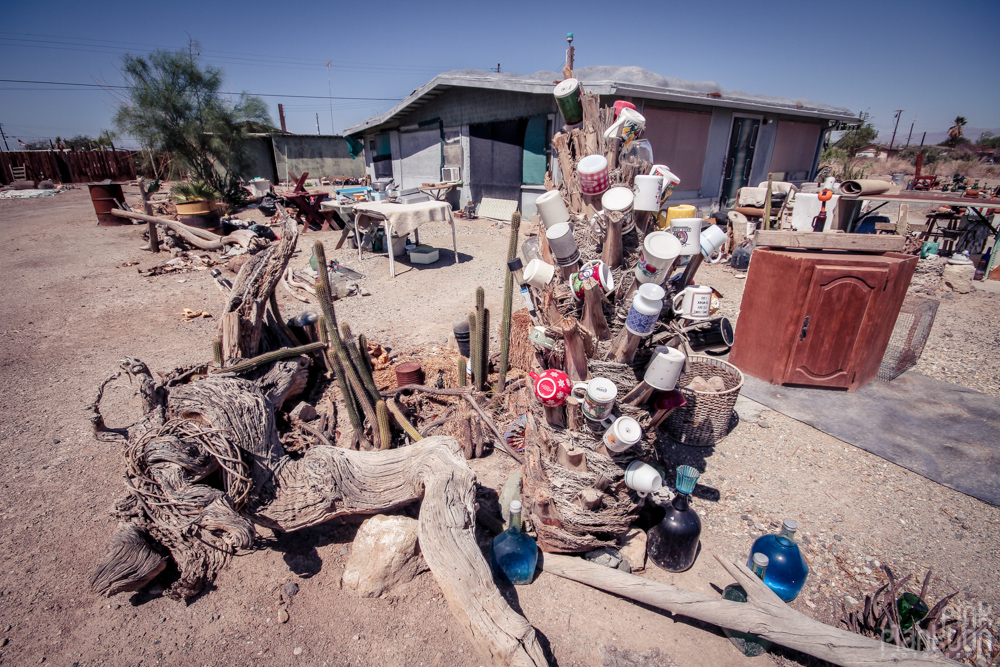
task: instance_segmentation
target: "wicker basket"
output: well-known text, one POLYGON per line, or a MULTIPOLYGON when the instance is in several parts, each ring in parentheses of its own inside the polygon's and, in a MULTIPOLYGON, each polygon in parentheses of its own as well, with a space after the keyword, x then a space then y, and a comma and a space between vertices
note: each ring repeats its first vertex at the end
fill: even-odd
POLYGON ((677 385, 687 403, 669 415, 665 422, 665 430, 672 439, 683 444, 693 446, 713 446, 728 434, 735 405, 744 381, 742 371, 726 361, 705 356, 691 356, 688 360, 687 370, 679 379, 677 385), (719 393, 690 390, 687 386, 696 375, 707 379, 715 375, 723 378, 726 389, 719 393))

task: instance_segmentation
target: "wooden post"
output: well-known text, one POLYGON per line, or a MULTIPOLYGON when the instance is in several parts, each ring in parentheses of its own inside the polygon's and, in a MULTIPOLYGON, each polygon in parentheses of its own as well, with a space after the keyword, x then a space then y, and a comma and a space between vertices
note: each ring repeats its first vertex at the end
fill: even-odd
POLYGON ((703 256, 700 251, 691 256, 688 264, 683 273, 679 287, 679 289, 683 289, 693 283, 695 275, 703 260, 703 256))
MULTIPOLYGON (((145 178, 139 177, 138 182, 143 206, 145 214, 151 216, 153 215, 152 205, 149 201, 149 195, 145 178)), ((148 249, 155 253, 159 253, 159 245, 156 224, 153 220, 147 221, 148 227, 149 244, 148 249)))
POLYGON ((558 267, 561 273, 562 280, 568 280, 571 275, 579 271, 579 260, 571 265, 563 267, 561 266, 558 267))
POLYGON ((224 359, 245 358, 250 355, 244 355, 241 340, 241 319, 238 312, 228 312, 223 314, 221 320, 221 325, 223 356, 224 359))
POLYGON ((585 281, 584 294, 584 307, 582 321, 584 326, 600 340, 610 340, 610 330, 603 309, 603 290, 592 278, 585 281))
POLYGON ((549 425, 558 428, 565 428, 566 423, 565 412, 563 406, 543 406, 545 416, 549 425))
POLYGON ((577 320, 571 317, 562 320, 561 327, 565 344, 565 370, 573 382, 587 381, 589 377, 586 354, 583 341, 581 337, 577 320))
POLYGON ((566 401, 565 408, 567 429, 578 430, 583 427, 584 424, 580 400, 570 395, 566 401))
POLYGON ((539 249, 543 259, 547 264, 555 265, 556 262, 548 243, 544 223, 539 223, 538 230, 539 249))
POLYGON ((764 229, 770 229, 771 196, 772 188, 772 179, 773 175, 769 172, 765 198, 763 219, 764 229))
POLYGON ((909 203, 902 203, 899 207, 899 213, 897 221, 896 232, 899 235, 904 237, 908 235, 908 215, 909 203))
POLYGON ((609 170, 613 170, 617 168, 618 164, 618 156, 620 148, 620 144, 621 140, 619 138, 615 138, 607 141, 607 150, 606 148, 605 156, 608 162, 608 166, 609 170))
POLYGON ((606 233, 602 255, 602 260, 611 270, 619 267, 624 263, 622 243, 622 215, 616 213, 612 213, 607 216, 606 233))
POLYGON ((629 331, 623 330, 626 335, 614 352, 612 359, 617 363, 631 364, 633 360, 641 339, 641 337, 629 331))

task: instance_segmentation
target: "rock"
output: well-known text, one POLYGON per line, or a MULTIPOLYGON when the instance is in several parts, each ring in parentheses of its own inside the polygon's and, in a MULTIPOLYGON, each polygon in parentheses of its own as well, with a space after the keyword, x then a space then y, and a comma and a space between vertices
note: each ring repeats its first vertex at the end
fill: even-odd
POLYGON ((288 611, 284 609, 280 609, 278 614, 278 618, 279 622, 283 624, 288 622, 290 617, 288 611))
POLYGON ((508 478, 503 487, 499 496, 499 503, 505 528, 509 522, 509 507, 512 500, 520 500, 522 487, 522 472, 519 468, 508 478))
POLYGON ((38 182, 37 189, 55 189, 55 185, 53 181, 45 179, 38 182))
POLYGON ((289 582, 284 585, 282 589, 283 593, 290 597, 295 596, 299 591, 299 587, 297 583, 293 582, 289 582))
POLYGON ((758 422, 758 426, 761 428, 765 428, 766 429, 771 427, 771 426, 767 420, 763 419, 762 419, 758 422))
POLYGON ((971 282, 975 273, 975 269, 974 265, 952 264, 946 264, 943 270, 942 278, 945 285, 956 292, 963 294, 973 291, 971 282))
POLYGON ((297 656, 302 654, 303 650, 302 646, 298 646, 293 649, 293 655, 297 656))
POLYGON ((418 574, 429 569, 420 554, 418 542, 418 521, 406 517, 377 515, 366 520, 360 527, 355 538, 342 579, 343 584, 364 597, 376 597, 398 585, 409 582, 418 574))
POLYGON ((627 532, 618 539, 619 552, 624 561, 629 564, 631 571, 640 571, 645 569, 647 542, 647 537, 645 533, 642 529, 635 527, 631 527, 627 532))
POLYGON ((718 393, 726 390, 725 383, 723 378, 719 376, 714 376, 709 378, 707 382, 711 391, 718 393))
POLYGON ((602 547, 583 554, 584 559, 612 569, 617 569, 623 559, 619 551, 611 547, 602 547))
POLYGON ((695 376, 688 385, 689 390, 696 391, 714 393, 714 391, 709 384, 707 380, 700 376, 695 376))
POLYGON ((290 413, 290 417, 306 422, 314 420, 318 417, 318 413, 313 406, 305 402, 300 402, 290 413))

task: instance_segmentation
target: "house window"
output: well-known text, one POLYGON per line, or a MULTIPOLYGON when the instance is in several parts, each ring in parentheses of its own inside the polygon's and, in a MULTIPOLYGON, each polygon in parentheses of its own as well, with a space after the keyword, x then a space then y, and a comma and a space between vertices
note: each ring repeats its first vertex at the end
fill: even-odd
POLYGON ((651 107, 646 105, 642 112, 646 119, 644 137, 651 142, 655 163, 667 165, 681 180, 678 190, 700 190, 712 115, 708 112, 702 112, 651 107))
POLYGON ((393 178, 392 169, 391 146, 388 133, 381 133, 370 139, 370 147, 371 151, 375 178, 393 178))
POLYGON ((808 178, 816 155, 821 128, 820 124, 816 123, 800 122, 781 120, 778 124, 770 163, 769 172, 786 172, 788 180, 804 180, 808 178))

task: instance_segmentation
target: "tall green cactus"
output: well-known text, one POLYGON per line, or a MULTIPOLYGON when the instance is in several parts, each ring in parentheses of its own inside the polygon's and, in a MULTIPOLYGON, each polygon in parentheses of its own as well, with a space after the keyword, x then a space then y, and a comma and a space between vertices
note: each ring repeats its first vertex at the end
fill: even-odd
POLYGON ((383 451, 389 449, 391 445, 391 433, 389 423, 389 416, 387 406, 385 400, 379 400, 376 404, 376 414, 380 440, 380 447, 383 451))
POLYGON ((468 315, 468 319, 470 330, 470 350, 469 365, 470 363, 473 382, 473 387, 478 386, 478 375, 479 371, 478 358, 479 341, 475 334, 477 330, 476 325, 477 319, 475 311, 471 311, 468 315))
POLYGON ((371 400, 377 402, 381 398, 371 373, 363 360, 358 346, 349 325, 345 322, 340 325, 341 333, 341 337, 355 370, 367 391, 371 400))
POLYGON ((476 292, 476 328, 472 332, 478 342, 476 363, 473 371, 477 374, 475 384, 476 390, 483 391, 488 381, 487 375, 489 351, 488 325, 485 304, 485 292, 482 286, 478 286, 476 292))
POLYGON ((371 446, 367 439, 362 418, 357 404, 350 389, 346 375, 335 350, 331 348, 326 352, 330 363, 334 370, 342 396, 344 400, 350 423, 358 437, 363 449, 369 449, 371 446))
MULTIPOLYGON (((367 399, 362 390, 362 396, 353 396, 352 389, 348 373, 353 370, 345 352, 342 361, 340 355, 343 349, 336 321, 336 317, 332 301, 330 297, 329 282, 322 277, 325 272, 320 271, 321 278, 316 282, 316 291, 318 300, 323 311, 326 328, 331 347, 327 355, 331 365, 336 373, 338 385, 345 402, 351 424, 362 443, 367 443, 362 419, 358 409, 359 403, 363 409, 367 405, 362 402, 362 398, 367 399)), ((318 258, 325 261, 321 243, 317 241, 314 247, 318 258)), ((365 411, 366 416, 371 412, 371 424, 375 427, 374 408, 368 404, 369 409, 365 411)))
MULTIPOLYGON (((317 320, 317 333, 320 342, 328 343, 329 339, 326 324, 326 320, 324 316, 320 316, 317 320)), ((324 364, 327 370, 327 378, 329 379, 333 372, 333 368, 327 355, 324 353, 323 358, 324 364)))
MULTIPOLYGON (((514 286, 514 276, 508 266, 506 273, 504 300, 504 308, 501 337, 501 352, 499 372, 496 388, 497 393, 502 393, 505 389, 508 364, 512 310, 512 297, 514 286)), ((518 236, 521 217, 519 212, 515 211, 512 215, 509 246, 507 259, 508 263, 516 257, 518 236)))
POLYGON ((480 358, 482 381, 479 390, 486 391, 488 387, 489 352, 490 338, 489 330, 490 324, 490 313, 489 309, 484 309, 482 320, 478 323, 481 329, 480 358))
POLYGON ((211 371, 214 373, 242 373, 273 362, 279 360, 304 354, 310 354, 328 347, 322 341, 305 345, 292 348, 282 348, 262 354, 226 368, 222 368, 211 371))
POLYGON ((465 357, 459 357, 458 364, 458 383, 460 387, 467 386, 467 366, 465 357))
POLYGON ((368 352, 367 341, 365 334, 358 334, 358 346, 363 362, 366 367, 369 374, 373 373, 374 369, 374 365, 368 352))

